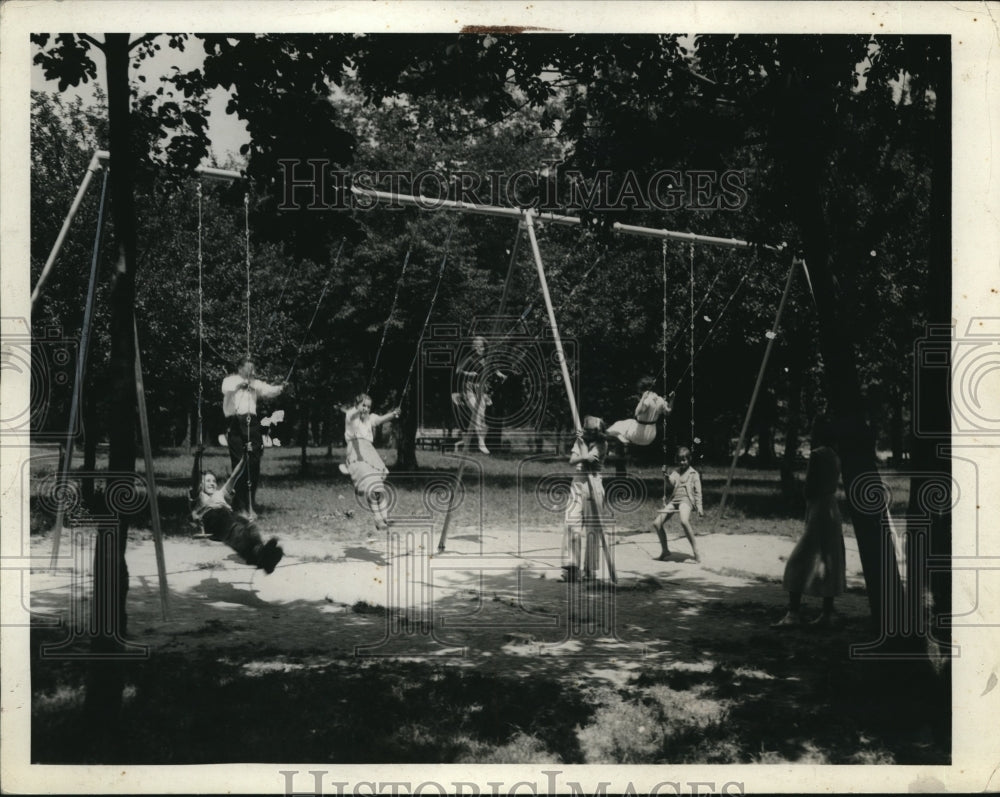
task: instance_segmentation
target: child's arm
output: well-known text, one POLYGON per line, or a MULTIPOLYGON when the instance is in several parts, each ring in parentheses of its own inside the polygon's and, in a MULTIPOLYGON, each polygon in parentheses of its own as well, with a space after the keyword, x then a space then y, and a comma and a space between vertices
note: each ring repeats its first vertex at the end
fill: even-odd
POLYGON ((704 516, 702 490, 700 474, 694 471, 694 477, 692 481, 692 490, 695 507, 700 518, 704 516))
POLYGON ((235 467, 228 480, 224 483, 220 489, 225 494, 227 498, 233 493, 233 484, 239 477, 243 471, 246 465, 246 457, 244 456, 235 467))
POLYGON ((569 457, 569 464, 574 465, 586 462, 593 462, 598 460, 599 456, 597 451, 584 443, 582 440, 577 440, 574 444, 569 457))
POLYGON ((258 380, 254 380, 250 385, 258 394, 261 398, 266 399, 274 398, 281 394, 284 389, 284 383, 278 385, 274 385, 258 380))
POLYGON ((370 417, 373 427, 378 426, 390 419, 394 419, 399 417, 400 411, 398 407, 382 415, 373 415, 370 417))

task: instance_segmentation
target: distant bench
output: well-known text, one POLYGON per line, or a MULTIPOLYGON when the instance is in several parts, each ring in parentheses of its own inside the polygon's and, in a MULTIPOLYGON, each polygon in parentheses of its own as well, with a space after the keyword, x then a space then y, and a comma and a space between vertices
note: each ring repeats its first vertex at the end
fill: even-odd
POLYGON ((418 449, 425 450, 432 450, 441 451, 448 447, 452 447, 461 440, 461 436, 439 435, 424 435, 416 437, 415 444, 418 449))

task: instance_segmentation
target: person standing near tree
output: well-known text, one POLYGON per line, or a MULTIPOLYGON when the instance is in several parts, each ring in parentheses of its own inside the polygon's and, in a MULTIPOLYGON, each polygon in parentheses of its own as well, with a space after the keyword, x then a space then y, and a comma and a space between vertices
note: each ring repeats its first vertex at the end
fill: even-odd
POLYGON ((822 598, 822 613, 810 623, 815 626, 830 627, 832 619, 834 598, 846 590, 846 558, 841 519, 836 493, 840 479, 840 461, 833 447, 833 427, 822 415, 814 423, 811 439, 811 450, 806 473, 805 494, 807 505, 804 532, 787 560, 783 578, 783 587, 789 594, 788 612, 772 628, 796 627, 802 624, 801 611, 802 595, 808 595, 822 598))
POLYGON ((260 465, 263 447, 263 434, 257 407, 258 399, 271 399, 281 394, 286 384, 272 385, 256 378, 254 362, 249 358, 244 358, 239 364, 237 373, 226 376, 222 383, 223 411, 227 421, 227 441, 233 470, 245 456, 247 465, 233 487, 233 511, 245 513, 251 520, 255 518, 256 495, 260 474, 260 465))

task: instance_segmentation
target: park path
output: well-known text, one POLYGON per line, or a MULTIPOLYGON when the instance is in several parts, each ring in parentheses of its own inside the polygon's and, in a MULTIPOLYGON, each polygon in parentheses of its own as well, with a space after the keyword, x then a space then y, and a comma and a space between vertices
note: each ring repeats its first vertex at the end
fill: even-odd
MULTIPOLYGON (((698 537, 703 564, 692 562, 684 539, 672 540, 673 562, 653 561, 658 546, 653 535, 630 532, 609 535, 619 579, 616 589, 607 581, 569 585, 560 581, 561 535, 551 528, 485 532, 460 527, 452 530, 445 553, 426 556, 437 544, 427 528, 400 529, 376 542, 297 537, 283 540, 285 557, 271 576, 246 566, 222 544, 203 539, 169 537, 164 544, 170 604, 166 621, 161 612, 154 545, 145 536, 129 541, 129 637, 152 651, 207 652, 246 659, 248 668, 320 666, 335 659, 430 658, 455 665, 529 673, 560 671, 620 685, 654 661, 676 668, 710 669, 722 651, 767 641, 768 623, 780 616, 786 598, 779 585, 791 539, 763 534, 709 534, 698 537)), ((79 544, 67 546, 66 566, 75 558, 75 568, 31 575, 32 610, 65 617, 72 606, 80 618, 89 588, 89 556, 79 544)), ((847 537, 848 593, 837 600, 844 618, 863 617, 867 610, 855 541, 847 537)), ((47 536, 32 539, 32 555, 43 556, 51 549, 47 536)))

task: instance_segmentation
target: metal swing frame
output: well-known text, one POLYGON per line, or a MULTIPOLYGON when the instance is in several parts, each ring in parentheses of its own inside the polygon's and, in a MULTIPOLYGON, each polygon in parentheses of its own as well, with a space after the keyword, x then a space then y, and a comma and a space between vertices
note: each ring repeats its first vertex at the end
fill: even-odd
MULTIPOLYGON (((95 174, 104 172, 104 181, 98 207, 97 224, 80 344, 75 372, 64 455, 60 464, 58 484, 67 483, 71 469, 79 408, 81 400, 96 301, 97 274, 106 202, 106 183, 110 162, 110 152, 99 150, 94 153, 31 295, 32 307, 38 301, 52 272, 71 225, 80 207, 95 174)), ((146 407, 140 344, 137 323, 134 319, 133 328, 135 351, 135 380, 138 412, 148 494, 150 498, 150 505, 162 617, 166 621, 169 616, 169 600, 161 520, 156 487, 148 415, 146 407)), ((55 569, 58 565, 65 514, 60 502, 53 527, 53 547, 49 567, 55 569)), ((231 181, 242 179, 240 172, 209 167, 199 167, 193 171, 204 178, 231 181)))
MULTIPOLYGON (((519 225, 518 237, 515 241, 515 254, 522 224, 528 236, 563 379, 567 399, 577 433, 582 434, 581 420, 546 279, 544 264, 535 233, 536 221, 571 226, 582 226, 583 222, 579 217, 539 211, 531 208, 519 209, 420 196, 397 194, 355 185, 351 188, 355 195, 366 199, 425 208, 516 219, 519 225)), ((692 246, 699 244, 741 250, 758 249, 780 255, 786 251, 786 244, 765 244, 757 246, 746 240, 703 235, 620 223, 612 224, 612 230, 625 234, 670 241, 688 242, 692 246)), ((796 265, 801 264, 808 280, 808 273, 804 260, 792 257, 785 286, 748 408, 733 463, 730 468, 720 507, 720 517, 724 509, 739 451, 742 447, 784 309, 796 265)), ((591 500, 598 523, 598 532, 612 581, 616 580, 614 565, 607 542, 601 509, 597 504, 594 477, 589 475, 591 500)), ((449 501, 438 549, 444 551, 453 496, 449 501)), ((514 260, 512 256, 507 278, 509 282, 514 271, 514 260)))

